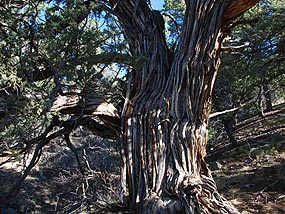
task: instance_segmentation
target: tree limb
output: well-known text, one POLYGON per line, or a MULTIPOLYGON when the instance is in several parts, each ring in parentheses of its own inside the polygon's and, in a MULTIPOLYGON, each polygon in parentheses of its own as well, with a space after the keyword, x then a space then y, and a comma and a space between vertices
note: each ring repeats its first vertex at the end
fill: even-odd
MULTIPOLYGON (((28 149, 30 150, 34 146, 36 146, 35 147, 32 158, 28 165, 24 170, 23 173, 16 183, 11 189, 4 199, 4 201, 9 199, 10 198, 15 196, 18 192, 20 188, 22 183, 28 175, 32 168, 37 164, 40 159, 42 152, 43 147, 48 144, 51 140, 56 138, 57 137, 64 135, 67 133, 71 132, 71 129, 67 128, 60 129, 60 130, 53 133, 47 136, 50 130, 51 132, 50 127, 54 125, 56 125, 52 122, 50 126, 45 132, 45 134, 43 134, 36 138, 31 140, 31 142, 33 146, 28 149), (35 139, 39 139, 39 141, 35 141, 35 139)), ((29 151, 25 149, 20 152, 22 153, 23 151, 27 152, 29 151)))
POLYGON ((82 117, 76 118, 72 118, 68 121, 64 121, 62 124, 63 127, 76 127, 80 125, 90 130, 94 135, 102 137, 108 139, 118 140, 120 136, 120 130, 121 122, 119 118, 111 117, 105 117, 105 119, 103 123, 102 120, 97 117, 97 121, 95 117, 89 116, 84 116, 82 117))
POLYGON ((257 4, 261 0, 231 0, 227 2, 224 14, 224 20, 227 22, 229 22, 233 20, 252 7, 257 4))
POLYGON ((112 104, 107 102, 104 97, 97 94, 93 92, 81 93, 83 94, 73 92, 63 96, 59 95, 56 100, 53 104, 50 110, 52 112, 59 112, 63 114, 74 114, 75 116, 69 120, 62 123, 61 126, 66 127, 76 127, 79 125, 85 126, 90 130, 96 135, 106 138, 114 139, 118 139, 120 135, 120 129, 121 123, 119 115, 117 110, 112 104))
POLYGON ((242 50, 247 47, 249 46, 249 42, 246 42, 245 44, 233 46, 225 46, 221 48, 222 51, 227 53, 236 52, 242 50))
POLYGON ((255 98, 253 99, 252 99, 242 104, 241 104, 238 106, 231 109, 228 109, 223 111, 217 112, 213 112, 215 113, 210 114, 210 118, 218 117, 219 116, 229 113, 236 111, 245 106, 248 105, 256 100, 255 98))

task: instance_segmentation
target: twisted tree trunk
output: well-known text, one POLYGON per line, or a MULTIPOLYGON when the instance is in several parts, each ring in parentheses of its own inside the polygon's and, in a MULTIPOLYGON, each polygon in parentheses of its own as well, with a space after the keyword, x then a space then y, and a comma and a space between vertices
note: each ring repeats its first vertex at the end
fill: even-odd
POLYGON ((186 9, 183 29, 177 50, 171 59, 164 35, 164 22, 159 12, 150 10, 146 1, 125 0, 127 1, 110 1, 124 29, 125 36, 129 43, 132 54, 136 56, 141 56, 147 59, 144 65, 130 70, 131 75, 127 92, 127 96, 122 115, 122 153, 124 164, 122 172, 122 178, 124 190, 129 192, 130 202, 135 213, 238 213, 236 209, 217 192, 217 188, 205 161, 207 136, 207 126, 210 112, 212 92, 215 79, 220 62, 219 58, 220 48, 223 38, 224 16, 228 21, 231 17, 235 17, 242 12, 233 9, 234 4, 226 4, 221 0, 198 0, 186 1, 186 9), (228 6, 237 14, 231 14, 224 13, 228 6))

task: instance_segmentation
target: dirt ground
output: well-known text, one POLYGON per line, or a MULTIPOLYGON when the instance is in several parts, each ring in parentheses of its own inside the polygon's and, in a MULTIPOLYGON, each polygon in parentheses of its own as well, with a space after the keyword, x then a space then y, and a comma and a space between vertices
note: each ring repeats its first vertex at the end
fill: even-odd
POLYGON ((216 181, 219 191, 237 207, 241 213, 285 214, 285 108, 284 104, 275 107, 274 111, 267 113, 263 116, 255 116, 239 123, 238 122, 236 135, 239 145, 233 146, 225 139, 210 152, 207 158, 214 177, 216 181))
POLYGON ((8 202, 5 198, 12 186, 18 179, 21 173, 22 163, 17 162, 12 164, 10 163, 2 165, 0 169, 0 200, 4 201, 0 207, 1 213, 5 214, 24 213, 102 213, 102 209, 108 207, 110 203, 118 203, 120 194, 120 183, 119 174, 120 158, 117 143, 108 141, 97 138, 88 132, 84 132, 84 136, 80 138, 76 132, 72 138, 73 143, 77 148, 81 166, 84 168, 84 177, 79 169, 78 164, 73 152, 68 149, 63 141, 57 140, 50 143, 45 149, 40 161, 23 183, 18 195, 13 197, 8 202))
POLYGON ((212 168, 212 172, 220 192, 228 199, 243 213, 262 213, 270 214, 285 213, 285 143, 283 142, 278 149, 274 148, 271 150, 259 151, 256 148, 256 154, 249 152, 237 158, 235 154, 224 159, 215 161, 210 164, 212 168))
MULTIPOLYGON (((23 163, 19 162, 4 164, 0 166, 0 202, 0 213, 6 214, 25 213, 110 213, 117 213, 125 208, 111 205, 119 202, 121 198, 119 174, 120 159, 119 150, 119 145, 115 142, 108 141, 97 138, 87 131, 76 130, 72 138, 72 142, 76 146, 80 159, 80 163, 85 170, 84 177, 78 168, 78 164, 74 155, 65 145, 63 141, 57 140, 50 143, 43 152, 43 156, 38 164, 23 183, 18 195, 12 197, 9 201, 5 199, 11 187, 19 177, 23 163)), ((239 124, 236 135, 240 145, 235 146, 229 145, 226 139, 212 149, 207 159, 220 192, 236 206, 242 214, 257 213, 272 214, 285 213, 285 136, 284 127, 285 121, 284 109, 276 113, 261 117, 257 116, 239 124)))

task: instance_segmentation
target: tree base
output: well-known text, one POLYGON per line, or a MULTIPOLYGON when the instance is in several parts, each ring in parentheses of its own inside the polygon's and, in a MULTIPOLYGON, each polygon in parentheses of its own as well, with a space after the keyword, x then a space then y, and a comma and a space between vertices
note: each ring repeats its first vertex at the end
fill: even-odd
POLYGON ((140 204, 139 203, 135 212, 135 213, 148 214, 150 213, 155 214, 162 214, 160 213, 169 214, 175 214, 179 213, 184 214, 192 214, 201 213, 205 214, 218 213, 239 214, 238 210, 228 201, 224 198, 217 192, 212 193, 211 197, 207 196, 203 193, 194 195, 195 194, 188 194, 181 190, 180 197, 176 199, 168 197, 160 197, 155 195, 147 198, 140 204))

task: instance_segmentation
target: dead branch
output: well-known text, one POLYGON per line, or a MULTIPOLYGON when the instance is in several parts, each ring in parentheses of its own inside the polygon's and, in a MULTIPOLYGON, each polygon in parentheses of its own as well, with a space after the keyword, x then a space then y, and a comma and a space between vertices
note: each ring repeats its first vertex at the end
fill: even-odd
POLYGON ((253 99, 252 99, 242 104, 241 104, 238 106, 231 109, 228 109, 223 111, 217 112, 213 112, 215 113, 210 114, 210 118, 212 118, 216 117, 229 113, 236 111, 245 106, 250 104, 256 100, 255 98, 253 99))
POLYGON ((225 46, 221 48, 222 51, 226 53, 232 53, 232 52, 234 53, 242 50, 249 46, 249 42, 247 42, 241 45, 231 46, 225 46))
MULTIPOLYGON (((26 168, 24 170, 22 175, 16 183, 11 189, 7 195, 4 200, 7 200, 16 195, 20 189, 22 183, 28 175, 33 167, 37 164, 40 159, 42 152, 43 147, 48 144, 51 140, 56 138, 57 137, 64 135, 69 132, 71 131, 71 130, 67 128, 63 128, 63 129, 53 133, 37 142, 33 155, 33 156, 30 162, 26 168)), ((28 151, 32 149, 32 147, 30 147, 28 151)), ((34 140, 35 139, 31 140, 34 141, 34 140)), ((27 151, 28 150, 24 151, 27 152, 27 151)))
POLYGON ((120 129, 121 123, 120 118, 116 109, 113 104, 107 102, 103 96, 98 95, 95 93, 91 93, 83 94, 73 92, 75 93, 64 94, 66 95, 60 95, 54 103, 50 110, 52 112, 59 112, 63 114, 72 114, 76 115, 69 120, 62 122, 61 126, 66 127, 76 127, 79 125, 87 127, 90 130, 96 135, 106 138, 113 139, 118 139, 120 135, 120 129))
POLYGON ((67 132, 64 136, 64 140, 65 140, 67 145, 72 152, 74 153, 79 169, 82 175, 84 175, 84 169, 80 161, 80 159, 78 153, 76 149, 72 143, 70 139, 70 131, 68 134, 67 132))

